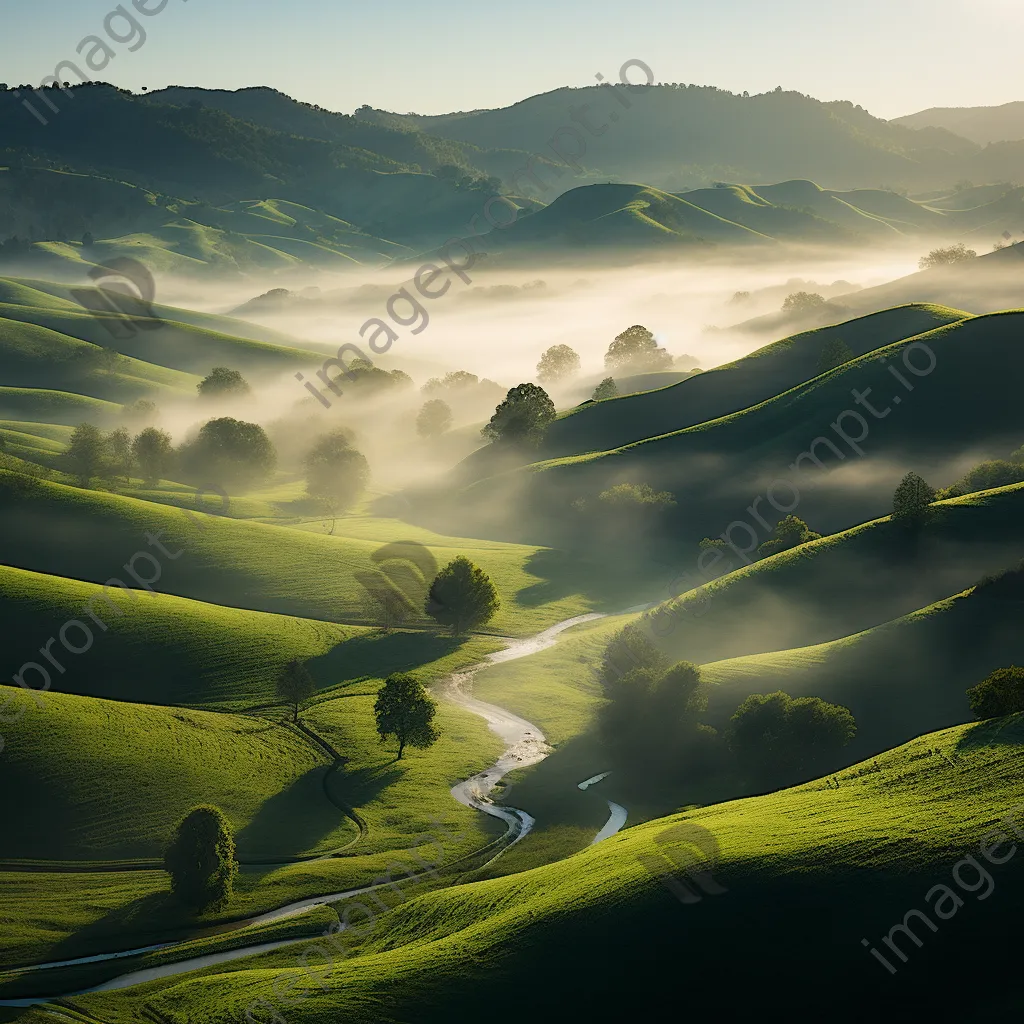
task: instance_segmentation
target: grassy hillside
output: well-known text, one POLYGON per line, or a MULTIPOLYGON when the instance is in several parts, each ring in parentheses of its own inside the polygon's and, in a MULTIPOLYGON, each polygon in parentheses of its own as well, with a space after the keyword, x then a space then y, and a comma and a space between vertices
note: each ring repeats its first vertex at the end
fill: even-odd
POLYGON ((120 413, 121 405, 72 393, 43 389, 0 387, 0 414, 12 423, 20 422, 19 430, 25 429, 24 423, 60 424, 74 426, 86 420, 101 425, 112 422, 120 413))
MULTIPOLYGON (((958 321, 908 340, 879 348, 760 404, 714 420, 607 451, 551 460, 476 482, 459 494, 457 512, 490 529, 518 530, 517 536, 550 538, 565 524, 565 509, 580 498, 592 501, 609 486, 622 482, 641 483, 674 494, 678 503, 668 517, 680 538, 695 541, 719 534, 734 521, 754 516, 743 512, 758 494, 764 510, 766 489, 776 480, 789 479, 801 492, 798 513, 820 532, 839 529, 889 511, 893 490, 907 468, 927 467, 978 451, 1001 457, 1021 444, 1016 374, 1024 368, 1024 350, 1019 343, 1024 313, 1011 312, 958 321), (872 404, 878 415, 857 409, 854 390, 872 404), (822 443, 798 463, 817 438, 827 438, 831 448, 822 443), (901 384, 889 368, 899 369, 909 384, 901 384), (521 501, 531 510, 529 520, 519 514, 521 501), (504 508, 516 509, 515 518, 503 513, 504 508)), ((779 484, 779 502, 792 508, 792 489, 779 484)), ((487 465, 488 450, 473 456, 474 470, 487 465)), ((567 543, 578 526, 571 523, 561 534, 567 543)), ((695 386, 704 374, 671 390, 695 386)))
MULTIPOLYGON (((334 621, 366 622, 365 593, 353 574, 375 568, 370 556, 386 543, 408 539, 400 522, 377 520, 372 535, 356 539, 204 514, 118 495, 41 482, 26 490, 10 473, 0 473, 5 496, 0 511, 0 562, 43 573, 103 583, 115 576, 132 583, 123 566, 138 551, 156 552, 158 570, 144 557, 136 561, 141 577, 159 575, 156 590, 213 603, 334 621), (173 558, 146 542, 146 533, 158 536, 173 558)), ((537 547, 418 534, 426 539, 440 567, 457 555, 467 555, 492 577, 503 604, 488 628, 496 632, 529 633, 591 608, 592 603, 622 600, 608 580, 602 593, 593 590, 594 582, 561 572, 560 559, 537 547)), ((208 494, 205 507, 219 509, 220 499, 208 494)))
POLYGON ((703 677, 711 686, 708 722, 720 728, 748 693, 782 690, 794 696, 818 696, 852 709, 859 732, 849 753, 867 756, 912 736, 972 718, 965 691, 999 667, 1024 663, 1024 638, 1019 627, 1024 606, 1018 601, 987 596, 984 590, 972 590, 861 633, 816 646, 731 659, 704 666, 703 677))
POLYGON ((555 455, 605 450, 718 418, 767 400, 818 375, 818 362, 827 343, 841 339, 855 356, 969 317, 967 313, 945 307, 914 304, 889 310, 830 327, 804 332, 768 345, 742 358, 668 387, 640 395, 631 395, 582 406, 560 417, 549 427, 545 440, 545 452, 555 455))
POLYGON ((916 531, 885 518, 800 546, 739 569, 729 556, 716 570, 734 570, 701 588, 663 604, 648 613, 660 645, 675 658, 703 663, 741 655, 785 650, 848 636, 931 605, 976 584, 982 577, 1016 563, 1024 554, 1019 520, 1024 501, 1024 486, 1017 485, 940 502, 931 507, 928 522, 916 531))
POLYGON ((983 936, 1012 934, 1019 904, 1020 858, 991 869, 997 900, 978 902, 985 890, 964 870, 957 922, 917 928, 921 948, 895 938, 910 964, 892 975, 861 946, 861 938, 889 953, 880 940, 911 906, 931 910, 922 895, 938 882, 952 885, 950 869, 1013 811, 1019 816, 1003 832, 1021 831, 1019 780, 1024 728, 1019 718, 934 733, 836 775, 838 787, 821 780, 775 794, 722 804, 638 826, 568 860, 521 874, 428 894, 392 912, 359 944, 359 956, 330 970, 319 985, 302 976, 293 950, 123 992, 71 999, 70 1004, 113 1024, 151 1013, 177 1024, 199 1022, 214 1006, 224 1021, 241 1021, 251 1000, 262 995, 275 1004, 270 985, 284 974, 299 986, 286 1013, 297 1024, 320 1024, 343 1016, 354 1021, 442 1021, 522 989, 554 1016, 570 1011, 595 1018, 651 1012, 664 1005, 665 979, 683 975, 706 986, 729 986, 732 1010, 758 1012, 783 1000, 789 1012, 811 1013, 828 1001, 830 1020, 859 1020, 882 1000, 890 1008, 942 1013, 1010 1008, 1016 1001, 1001 985, 997 993, 940 984, 951 969, 1007 971, 1012 963, 1013 943, 986 941, 983 936), (704 891, 690 879, 700 901, 682 906, 657 879, 673 872, 671 826, 695 826, 699 853, 682 847, 680 863, 699 865, 710 863, 704 891), (595 949, 614 951, 615 975, 629 984, 579 985, 593 969, 595 949), (780 950, 802 965, 799 984, 777 997, 777 961, 765 948, 780 950), (829 891, 828 925, 822 923, 821 887, 829 891), (738 967, 745 984, 734 985, 738 967))
POLYGON ((995 106, 940 108, 931 108, 895 119, 895 122, 911 128, 934 127, 943 128, 983 146, 989 143, 1024 139, 1024 102, 1018 101, 995 106))

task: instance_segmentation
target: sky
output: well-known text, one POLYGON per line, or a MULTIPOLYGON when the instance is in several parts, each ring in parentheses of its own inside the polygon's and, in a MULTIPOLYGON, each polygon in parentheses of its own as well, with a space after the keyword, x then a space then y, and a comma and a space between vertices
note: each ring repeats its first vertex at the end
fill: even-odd
POLYGON ((994 105, 1024 98, 1024 64, 1018 54, 1024 19, 1023 0, 648 0, 643 5, 603 0, 519 0, 515 3, 431 4, 413 0, 133 0, 153 15, 134 14, 145 30, 146 41, 131 51, 133 29, 119 16, 110 24, 126 43, 111 42, 103 22, 119 6, 111 0, 0 0, 0 81, 37 84, 62 60, 81 60, 75 50, 89 34, 104 37, 116 55, 95 78, 137 91, 175 84, 225 89, 267 84, 304 101, 347 113, 364 104, 401 112, 436 113, 505 105, 560 86, 593 84, 597 73, 613 79, 624 62, 636 58, 650 65, 657 81, 714 85, 736 92, 761 93, 781 86, 825 100, 847 99, 886 119, 933 106, 994 105))

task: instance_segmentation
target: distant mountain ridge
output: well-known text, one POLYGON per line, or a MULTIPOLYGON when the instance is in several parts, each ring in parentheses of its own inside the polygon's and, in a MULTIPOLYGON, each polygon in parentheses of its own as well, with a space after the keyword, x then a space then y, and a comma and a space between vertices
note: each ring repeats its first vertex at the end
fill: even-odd
POLYGON ((1003 142, 1010 142, 1024 139, 1024 101, 1015 101, 997 106, 931 108, 895 119, 891 123, 903 125, 912 129, 933 128, 945 129, 981 145, 1003 142))

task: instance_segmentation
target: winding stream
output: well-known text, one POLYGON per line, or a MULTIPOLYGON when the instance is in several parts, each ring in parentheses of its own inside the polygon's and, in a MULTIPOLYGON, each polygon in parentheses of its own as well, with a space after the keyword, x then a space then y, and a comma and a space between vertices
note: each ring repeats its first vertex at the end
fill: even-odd
MULTIPOLYGON (((451 794, 458 802, 504 821, 508 827, 506 836, 512 839, 501 852, 525 837, 534 825, 534 819, 523 810, 495 805, 488 796, 504 776, 513 770, 541 762, 552 751, 543 734, 535 725, 497 706, 479 700, 466 693, 464 688, 482 668, 535 654, 554 645, 560 633, 577 625, 605 617, 604 613, 591 613, 567 619, 530 638, 513 642, 507 647, 488 656, 485 661, 451 677, 441 693, 445 699, 483 717, 507 745, 503 754, 492 767, 452 787, 451 794)), ((298 938, 259 943, 148 968, 128 972, 86 989, 14 1000, 0 1000, 0 1006, 24 1007, 41 1004, 60 998, 119 989, 204 968, 311 940, 311 935, 298 938)), ((380 886, 367 887, 303 899, 226 927, 219 934, 226 934, 296 916, 313 907, 331 903, 372 891, 380 886)), ((158 950, 171 950, 193 940, 185 940, 117 952, 27 966, 19 970, 25 973, 120 959, 158 950)), ((611 817, 594 842, 616 832, 625 822, 625 809, 609 802, 611 817)))

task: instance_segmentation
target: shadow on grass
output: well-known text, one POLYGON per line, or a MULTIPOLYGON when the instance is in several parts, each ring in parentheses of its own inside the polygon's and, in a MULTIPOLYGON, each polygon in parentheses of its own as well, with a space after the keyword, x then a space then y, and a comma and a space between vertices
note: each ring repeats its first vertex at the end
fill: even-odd
POLYGON ((957 750, 970 750, 988 746, 1018 746, 1024 744, 1024 712, 1004 718, 996 719, 979 723, 960 737, 956 745, 957 750))
POLYGON ((651 598, 652 582, 667 575, 666 567, 643 560, 611 558, 594 561, 571 552, 555 549, 543 549, 530 556, 525 565, 526 571, 542 580, 516 592, 516 601, 524 607, 535 607, 578 594, 592 600, 601 611, 617 611, 651 598))
POLYGON ((336 646, 330 652, 307 661, 307 667, 321 690, 371 678, 383 678, 394 672, 410 671, 450 655, 464 643, 465 639, 422 631, 410 632, 396 631, 387 634, 380 632, 353 637, 336 646))
POLYGON ((241 861, 270 860, 284 860, 315 851, 324 839, 345 819, 341 811, 329 802, 324 791, 324 775, 330 769, 326 766, 318 766, 303 774, 289 786, 265 800, 251 820, 237 835, 238 856, 241 861))
POLYGON ((379 764, 368 766, 352 771, 340 771, 331 774, 326 784, 333 798, 346 805, 358 809, 373 801, 387 788, 400 780, 404 773, 395 760, 379 764))

